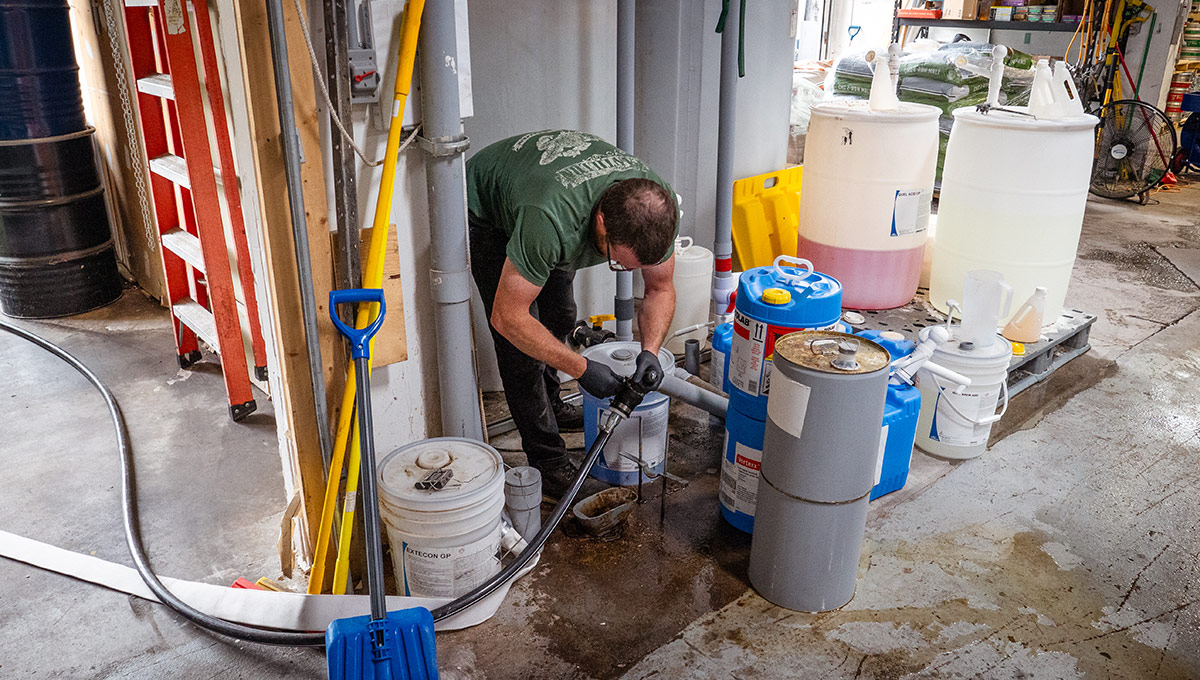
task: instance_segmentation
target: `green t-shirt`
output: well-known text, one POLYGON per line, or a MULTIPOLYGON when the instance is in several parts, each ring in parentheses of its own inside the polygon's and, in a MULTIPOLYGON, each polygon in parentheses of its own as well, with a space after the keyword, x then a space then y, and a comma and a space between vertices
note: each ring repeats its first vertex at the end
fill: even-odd
POLYGON ((642 161, 591 134, 566 130, 546 130, 501 140, 481 150, 466 162, 466 179, 468 207, 472 220, 503 231, 509 236, 506 254, 523 278, 539 286, 544 285, 553 269, 574 270, 606 262, 606 255, 598 250, 591 236, 590 223, 593 208, 605 190, 617 180, 647 178, 659 183, 674 197, 672 189, 642 161))

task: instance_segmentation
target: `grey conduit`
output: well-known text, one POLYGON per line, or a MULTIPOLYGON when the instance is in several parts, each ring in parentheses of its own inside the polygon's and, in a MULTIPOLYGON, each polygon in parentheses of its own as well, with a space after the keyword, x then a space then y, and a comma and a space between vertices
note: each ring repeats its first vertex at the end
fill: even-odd
MULTIPOLYGON (((636 0, 618 0, 617 13, 617 90, 616 94, 617 112, 617 146, 627 153, 634 154, 635 86, 635 60, 636 0)), ((617 272, 614 311, 616 322, 615 332, 617 341, 631 341, 633 336, 634 301, 633 296, 633 272, 617 272)))
POLYGON ((721 43, 720 88, 718 110, 716 217, 714 246, 715 270, 712 293, 714 317, 718 325, 728 319, 727 309, 735 280, 731 272, 732 246, 732 229, 733 175, 738 77, 738 34, 734 27, 740 25, 740 2, 730 1, 721 43))
POLYGON ((724 419, 728 408, 728 399, 714 391, 711 387, 695 376, 692 376, 685 371, 677 368, 673 372, 668 372, 657 390, 663 394, 701 409, 717 417, 724 419))
POLYGON ((443 436, 458 436, 483 441, 483 425, 473 350, 470 310, 470 281, 464 156, 467 146, 460 115, 457 37, 454 2, 439 1, 426 3, 422 20, 419 55, 421 74, 422 146, 428 153, 425 161, 431 237, 430 286, 434 304, 442 428, 443 436))

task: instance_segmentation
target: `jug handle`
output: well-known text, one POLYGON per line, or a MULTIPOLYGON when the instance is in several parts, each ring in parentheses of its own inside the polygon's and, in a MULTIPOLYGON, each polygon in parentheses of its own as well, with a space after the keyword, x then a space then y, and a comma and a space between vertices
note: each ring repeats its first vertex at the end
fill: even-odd
POLYGON ((685 252, 693 246, 694 242, 694 238, 687 236, 677 237, 675 241, 675 248, 677 252, 685 252), (684 243, 686 240, 686 246, 684 243))
POLYGON ((777 275, 781 278, 793 280, 797 283, 801 283, 807 275, 814 271, 813 264, 807 259, 786 255, 778 255, 773 262, 777 275), (780 262, 790 263, 807 270, 806 274, 802 276, 797 276, 784 271, 780 262))
POLYGON ((1000 313, 1001 318, 1007 317, 1011 309, 1011 305, 1013 297, 1013 288, 1004 280, 999 281, 999 285, 1003 288, 1005 297, 1003 305, 1003 309, 1000 313))

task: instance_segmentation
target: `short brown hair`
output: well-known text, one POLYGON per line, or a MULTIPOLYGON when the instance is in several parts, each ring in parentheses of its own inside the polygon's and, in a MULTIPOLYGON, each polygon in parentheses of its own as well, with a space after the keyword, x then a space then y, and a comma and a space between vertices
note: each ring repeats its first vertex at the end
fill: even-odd
POLYGON ((662 185, 649 179, 635 178, 620 181, 607 189, 601 198, 598 211, 603 214, 606 234, 611 243, 630 248, 642 265, 651 265, 659 263, 666 257, 673 246, 677 227, 678 211, 673 197, 662 185))

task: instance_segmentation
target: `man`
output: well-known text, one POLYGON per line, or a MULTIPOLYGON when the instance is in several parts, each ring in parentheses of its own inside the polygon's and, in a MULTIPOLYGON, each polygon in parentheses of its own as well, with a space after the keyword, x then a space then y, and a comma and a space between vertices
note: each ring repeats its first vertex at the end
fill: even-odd
POLYGON ((575 270, 607 262, 613 270, 642 269, 646 292, 638 319, 643 350, 637 358, 637 376, 654 367, 662 374, 657 357, 674 312, 674 241, 678 227, 678 209, 671 189, 645 163, 592 135, 575 131, 549 130, 501 140, 479 151, 466 164, 472 270, 489 318, 505 395, 531 465, 541 470, 545 494, 561 498, 575 472, 559 430, 582 426, 582 412, 561 403, 557 369, 577 379, 582 388, 600 398, 614 395, 621 381, 607 365, 585 359, 562 344, 577 319, 572 286, 575 270))

